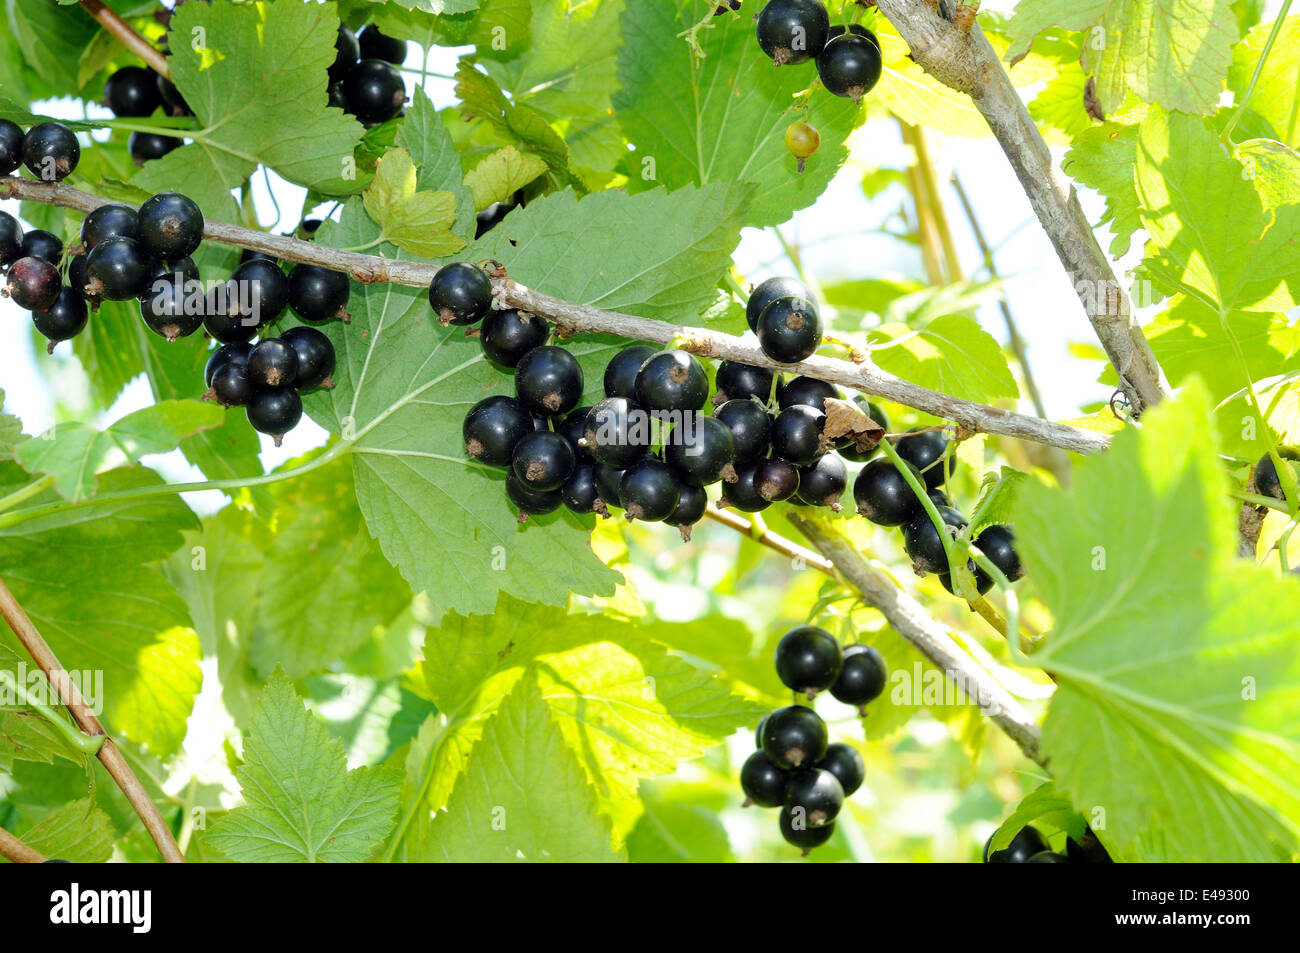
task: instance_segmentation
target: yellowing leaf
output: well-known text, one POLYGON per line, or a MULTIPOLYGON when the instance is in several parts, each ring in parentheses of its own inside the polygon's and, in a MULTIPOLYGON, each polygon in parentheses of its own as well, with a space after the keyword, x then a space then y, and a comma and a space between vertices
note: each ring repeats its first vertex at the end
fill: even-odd
POLYGON ((363 198, 366 211, 383 231, 383 237, 404 250, 425 258, 437 258, 452 254, 464 247, 465 241, 450 231, 456 216, 456 198, 449 191, 417 191, 416 168, 406 149, 398 148, 389 151, 379 160, 372 183, 364 192, 363 198))
POLYGON ((489 155, 465 176, 465 183, 473 193, 476 209, 483 210, 494 203, 507 201, 516 190, 531 182, 546 171, 547 165, 543 160, 531 154, 522 153, 513 146, 507 146, 489 155))

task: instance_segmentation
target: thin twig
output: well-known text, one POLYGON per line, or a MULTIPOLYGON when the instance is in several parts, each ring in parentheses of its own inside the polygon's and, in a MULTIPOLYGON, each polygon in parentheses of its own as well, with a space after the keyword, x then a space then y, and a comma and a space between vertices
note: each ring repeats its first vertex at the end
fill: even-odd
POLYGON ((737 531, 758 543, 773 550, 778 553, 818 570, 831 577, 838 579, 834 565, 830 560, 819 554, 763 527, 761 528, 735 513, 719 509, 710 503, 706 510, 706 517, 737 531))
POLYGON ((109 33, 129 50, 139 57, 146 65, 165 78, 169 78, 169 71, 166 57, 128 24, 115 12, 106 6, 99 0, 80 0, 81 7, 109 33))
POLYGON ((70 677, 3 580, 0 577, 0 614, 57 691, 62 702, 83 732, 90 736, 102 736, 106 738, 96 755, 132 805, 165 861, 179 863, 184 861, 170 830, 158 811, 157 807, 95 715, 88 706, 70 677))
POLYGON ((46 861, 47 857, 29 846, 5 829, 0 826, 0 855, 14 863, 42 863, 46 861))
MULTIPOLYGON (((599 332, 683 348, 704 357, 723 359, 814 377, 924 411, 959 424, 973 433, 987 432, 1054 446, 1082 454, 1104 451, 1111 441, 1108 435, 1032 417, 940 393, 905 381, 867 362, 858 363, 815 355, 796 365, 781 364, 766 357, 755 340, 603 310, 544 295, 502 276, 494 279, 496 297, 501 306, 521 309, 548 319, 568 332, 599 332)), ((382 281, 414 287, 427 287, 439 266, 341 251, 310 242, 208 220, 203 237, 213 241, 272 254, 287 261, 312 263, 346 273, 363 284, 382 281)), ((15 197, 89 212, 111 201, 61 184, 12 177, 0 179, 0 198, 15 197)))
POLYGON ((916 215, 916 233, 928 282, 933 285, 942 285, 947 283, 939 249, 938 229, 931 211, 922 173, 919 167, 920 161, 919 150, 915 147, 916 129, 901 119, 897 119, 904 142, 912 147, 917 161, 910 164, 905 171, 916 215))

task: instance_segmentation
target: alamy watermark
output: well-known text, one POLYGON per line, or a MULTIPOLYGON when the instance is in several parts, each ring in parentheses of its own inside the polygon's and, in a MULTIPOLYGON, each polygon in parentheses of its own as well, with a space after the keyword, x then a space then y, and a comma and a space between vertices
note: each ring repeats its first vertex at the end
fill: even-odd
POLYGON ((49 678, 38 668, 29 670, 26 661, 20 661, 15 669, 0 669, 0 709, 21 709, 36 703, 52 708, 62 705, 62 689, 69 687, 75 688, 85 702, 88 710, 97 716, 103 713, 104 687, 104 671, 91 669, 68 671, 58 670, 49 678))

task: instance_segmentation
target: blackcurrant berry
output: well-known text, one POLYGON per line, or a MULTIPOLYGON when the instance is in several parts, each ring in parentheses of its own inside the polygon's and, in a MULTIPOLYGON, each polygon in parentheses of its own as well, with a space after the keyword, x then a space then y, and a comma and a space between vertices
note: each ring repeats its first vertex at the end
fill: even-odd
POLYGON ((877 525, 886 526, 900 526, 908 522, 921 508, 914 491, 889 459, 879 459, 871 462, 859 472, 854 484, 854 495, 858 513, 877 525))
POLYGON ((862 757, 856 748, 844 743, 833 743, 828 746, 826 753, 815 766, 832 774, 839 781, 845 797, 849 796, 859 789, 865 778, 865 765, 862 757))
POLYGON ((849 32, 865 37, 874 35, 867 28, 859 24, 852 24, 846 28, 843 24, 831 25, 828 35, 828 41, 849 32))
POLYGON ((1071 837, 1067 837, 1066 846, 1066 853, 1071 863, 1113 863, 1112 858, 1090 828, 1086 828, 1078 841, 1071 837))
POLYGON ((259 323, 241 309, 239 288, 231 281, 214 285, 205 296, 203 323, 208 335, 218 342, 225 343, 247 342, 257 335, 259 330, 259 323))
POLYGON ((701 410, 708 398, 709 385, 707 373, 699 360, 683 350, 661 351, 647 359, 637 372, 634 388, 637 403, 650 410, 664 412, 701 410))
POLYGON ((128 149, 134 163, 138 166, 142 166, 147 162, 159 159, 183 145, 183 139, 154 133, 132 132, 128 141, 128 149))
POLYGON ((117 118, 148 117, 161 105, 161 98, 153 71, 141 67, 127 66, 115 71, 105 83, 103 102, 117 118))
POLYGON ((581 514, 596 512, 603 516, 608 516, 608 512, 601 501, 595 480, 597 464, 589 461, 577 463, 569 477, 560 489, 563 504, 574 513, 581 514))
POLYGON ((603 378, 604 391, 607 397, 623 397, 631 400, 635 400, 635 383, 637 373, 645 361, 659 353, 658 349, 648 345, 634 345, 622 349, 607 363, 603 378))
POLYGON ((247 404, 246 413, 250 424, 258 431, 272 436, 276 446, 280 446, 284 434, 293 429, 302 418, 302 402, 297 392, 288 387, 258 391, 247 404))
POLYGON ((463 434, 466 455, 487 465, 506 466, 510 464, 515 445, 526 436, 534 432, 532 418, 522 404, 513 398, 498 395, 485 398, 474 405, 467 414, 463 424, 463 434))
POLYGON ((943 431, 916 432, 911 429, 907 435, 899 438, 895 446, 899 456, 920 471, 928 488, 933 489, 940 487, 945 481, 945 467, 949 478, 955 473, 957 460, 955 455, 949 455, 946 464, 939 463, 949 445, 949 439, 943 431))
MULTIPOLYGON (((1270 454, 1266 452, 1257 463, 1254 472, 1254 482, 1256 490, 1259 494, 1283 500, 1285 496, 1276 467, 1270 454)), ((1278 455, 1285 461, 1295 462, 1300 460, 1300 453, 1290 448, 1278 448, 1278 455)), ((1300 467, 1292 465, 1293 478, 1300 477, 1300 467)))
POLYGON ((746 796, 744 806, 755 805, 765 808, 779 807, 785 802, 787 789, 791 781, 790 775, 772 763, 762 751, 755 751, 745 760, 740 772, 740 782, 742 790, 746 796))
POLYGON ((1029 857, 1026 863, 1070 863, 1069 857, 1064 854, 1050 851, 1043 851, 1029 857))
POLYGON ((715 418, 691 412, 684 421, 673 428, 668 437, 664 449, 665 460, 684 483, 702 487, 715 483, 725 476, 734 475, 734 440, 729 426, 715 418))
POLYGON ((190 255, 197 249, 201 241, 204 227, 204 218, 198 205, 191 199, 179 193, 171 192, 154 195, 143 203, 138 212, 138 240, 154 255, 165 260, 177 260, 190 255))
POLYGON ((47 310, 59 296, 62 286, 59 272, 56 266, 42 258, 24 257, 19 259, 10 266, 3 295, 12 299, 19 307, 34 311, 47 310))
POLYGON ((285 311, 289 301, 289 280, 276 262, 260 259, 242 263, 233 271, 230 280, 238 294, 238 314, 257 327, 261 327, 277 319, 285 311))
POLYGON ((296 382, 298 370, 297 352, 291 344, 279 338, 266 338, 255 346, 249 356, 247 367, 249 375, 259 388, 279 388, 292 387, 296 382))
POLYGON ((771 434, 771 444, 773 454, 796 466, 810 466, 830 448, 823 438, 824 414, 812 407, 800 404, 795 404, 781 411, 772 423, 771 434))
POLYGON ((621 508, 623 504, 620 493, 621 480, 627 468, 613 467, 597 463, 594 477, 599 498, 605 506, 621 508))
POLYGON ((37 331, 48 339, 47 352, 52 353, 57 342, 73 338, 85 327, 87 320, 87 306, 83 298, 71 288, 64 286, 48 309, 32 311, 33 323, 37 331))
POLYGON ((557 424, 555 431, 567 439, 575 453, 575 459, 579 462, 595 462, 590 452, 582 442, 585 435, 585 426, 587 418, 592 408, 585 406, 576 408, 564 417, 563 421, 557 424))
POLYGON ((384 34, 373 24, 367 24, 357 34, 360 59, 379 59, 400 67, 404 63, 407 51, 407 42, 384 34))
POLYGON ((818 73, 825 88, 834 95, 849 98, 858 103, 878 82, 882 73, 883 63, 880 46, 874 35, 865 37, 852 32, 828 41, 816 59, 818 73))
POLYGON ((733 439, 735 463, 752 463, 766 456, 770 446, 771 419, 764 404, 755 398, 729 400, 716 410, 714 416, 731 430, 733 439))
POLYGON ((61 262, 63 250, 63 243, 57 236, 47 230, 35 229, 25 233, 22 244, 21 257, 30 257, 42 259, 49 262, 57 267, 61 262))
POLYGON ((476 228, 475 239, 480 238, 503 221, 507 214, 518 206, 513 202, 496 202, 476 214, 476 228))
POLYGON ((176 86, 169 79, 157 73, 155 81, 165 114, 175 117, 191 116, 193 113, 176 86))
POLYGON ((789 770, 812 765, 823 757, 827 749, 827 731, 825 723, 812 709, 797 705, 790 705, 772 712, 763 726, 763 750, 771 761, 782 769, 789 770))
POLYGON ((360 49, 357 36, 347 27, 340 24, 336 38, 336 57, 327 70, 328 79, 331 84, 341 82, 347 74, 356 64, 360 57, 360 49))
MULTIPOLYGON (((191 257, 188 256, 177 261, 167 262, 156 259, 152 260, 146 283, 146 290, 151 289, 158 280, 185 283, 199 281, 199 272, 197 266, 191 257)), ((186 291, 193 291, 197 294, 198 289, 191 288, 186 291)))
POLYGON ((801 121, 791 124, 786 130, 784 139, 787 150, 796 160, 796 169, 800 174, 805 170, 806 160, 816 152, 820 144, 820 135, 816 127, 806 122, 801 121))
POLYGON ((553 512, 563 504, 563 498, 560 491, 540 491, 531 489, 518 479, 513 470, 508 470, 506 478, 506 487, 507 497, 519 511, 519 522, 524 524, 530 516, 539 516, 553 512))
POLYGON ((758 14, 756 29, 758 41, 763 51, 777 66, 802 63, 817 56, 826 44, 830 25, 827 11, 821 0, 770 0, 758 14))
POLYGON ((763 734, 767 720, 770 715, 770 713, 761 719, 756 727, 755 734, 755 748, 760 751, 763 747, 763 734))
MULTIPOLYGON (((922 573, 944 573, 950 571, 944 549, 943 541, 928 512, 921 508, 905 526, 903 533, 905 553, 913 560, 914 569, 922 573)), ((967 526, 967 521, 961 513, 952 507, 938 507, 937 511, 949 530, 950 537, 955 537, 956 531, 967 526)))
POLYGON ((835 513, 842 509, 840 501, 847 486, 847 468, 838 454, 826 453, 812 465, 800 468, 797 496, 799 500, 809 505, 830 507, 835 513))
POLYGON ((824 845, 833 835, 835 827, 834 822, 818 827, 807 825, 799 816, 782 808, 778 813, 780 829, 783 838, 791 845, 800 848, 805 857, 814 848, 824 845))
POLYGON ((248 373, 247 364, 230 362, 221 366, 213 376, 211 387, 212 398, 223 406, 245 406, 253 400, 259 389, 248 373))
POLYGON ((329 338, 317 329, 307 326, 296 326, 283 332, 279 338, 294 349, 298 360, 298 372, 293 386, 300 392, 309 391, 320 387, 331 388, 333 384, 331 377, 335 368, 336 357, 334 347, 329 338))
POLYGON ((369 125, 379 124, 395 117, 400 113, 406 98, 405 84, 397 67, 381 59, 365 59, 357 63, 342 81, 342 91, 347 105, 346 110, 363 123, 369 125))
POLYGON ((1050 850, 1050 845, 1040 832, 1034 826, 1027 826, 1020 830, 1005 848, 989 853, 992 837, 986 843, 984 851, 984 862, 989 863, 1025 863, 1035 854, 1050 850))
POLYGON ((61 180, 75 170, 80 158, 80 147, 75 135, 68 128, 57 122, 44 122, 31 127, 24 138, 23 161, 27 169, 36 177, 47 182, 61 180))
POLYGON ((784 804, 784 811, 795 817, 802 817, 805 824, 810 827, 824 827, 835 819, 843 805, 845 793, 837 777, 829 771, 813 767, 796 771, 790 779, 784 804))
MULTIPOLYGON (((86 264, 89 257, 85 254, 75 255, 69 262, 67 274, 68 285, 85 300, 92 300, 85 291, 88 278, 86 271, 86 264)), ((93 299, 96 303, 99 299, 93 299)))
POLYGON ((653 457, 648 457, 627 468, 619 483, 619 495, 628 521, 641 520, 648 522, 662 521, 673 513, 680 501, 680 484, 676 475, 670 467, 653 457))
POLYGON ((693 526, 703 518, 707 509, 708 498, 704 488, 681 482, 679 489, 679 500, 675 510, 662 521, 669 525, 677 527, 684 541, 690 541, 693 526))
POLYGON ((758 461, 753 480, 760 496, 771 502, 781 502, 789 499, 797 493, 799 486, 799 469, 786 461, 778 458, 758 461))
POLYGON ((483 269, 464 262, 457 262, 442 267, 431 281, 428 293, 430 304, 441 325, 472 325, 485 318, 491 309, 492 287, 489 277, 483 269))
POLYGON ((517 478, 530 489, 543 492, 559 490, 572 474, 576 463, 575 455, 567 440, 559 434, 549 431, 533 431, 517 443, 512 454, 511 466, 517 478))
POLYGON ((768 369, 731 361, 724 361, 719 365, 715 379, 716 392, 713 398, 713 404, 720 406, 731 400, 743 400, 753 397, 766 404, 771 394, 775 371, 768 369))
POLYGON ((296 235, 305 240, 312 239, 323 223, 321 219, 315 218, 305 218, 300 223, 296 231, 296 235))
POLYGON ((837 677, 830 687, 831 695, 839 701, 861 708, 879 696, 885 688, 888 677, 888 665, 877 650, 870 646, 855 643, 843 649, 843 662, 837 677))
POLYGON ((763 498, 759 492, 755 479, 761 460, 735 465, 736 481, 725 483, 719 506, 734 508, 743 512, 759 512, 771 506, 771 501, 763 498))
MULTIPOLYGON (((142 319, 149 328, 171 342, 194 333, 203 323, 203 306, 197 295, 197 284, 187 290, 185 283, 163 278, 149 283, 140 298, 140 311, 142 319), (191 289, 195 292, 194 297, 189 294, 191 289)), ((99 248, 106 248, 115 243, 106 243, 99 248)))
POLYGON ((817 307, 810 299, 788 297, 778 299, 766 307, 759 318, 756 331, 761 349, 770 358, 780 363, 793 364, 804 360, 813 354, 821 344, 823 333, 822 321, 817 307))
POLYGON ((584 375, 579 363, 567 349, 551 345, 546 345, 530 350, 520 361, 515 370, 515 387, 520 400, 533 414, 550 417, 563 415, 577 406, 584 390, 584 375))
POLYGON ((782 410, 795 405, 809 406, 824 413, 827 398, 843 399, 843 395, 835 386, 818 379, 799 375, 788 382, 779 381, 777 385, 777 395, 778 407, 782 410))
POLYGON ((483 321, 479 334, 479 339, 484 355, 495 364, 513 369, 527 352, 544 344, 549 336, 549 327, 543 319, 534 315, 512 309, 491 311, 483 321))
MULTIPOLYGON (((859 395, 853 398, 858 407, 887 432, 889 431, 889 422, 886 413, 878 405, 869 402, 859 395)), ((860 451, 850 444, 839 449, 839 453, 847 460, 855 462, 865 462, 874 456, 878 451, 878 446, 865 451, 860 451)))
POLYGON ((349 317, 346 306, 351 292, 347 275, 320 266, 308 264, 296 264, 289 274, 289 306, 302 320, 320 322, 336 317, 348 321, 349 317))
POLYGON ((775 666, 781 682, 794 691, 804 693, 811 697, 832 685, 840 671, 843 659, 839 642, 825 630, 817 626, 801 625, 786 632, 779 642, 775 652, 775 666))
POLYGON ((20 126, 10 120, 0 118, 0 175, 8 175, 17 169, 22 161, 24 133, 20 126))
POLYGON ((108 204, 100 206, 89 213, 83 222, 80 234, 82 246, 87 253, 95 248, 101 242, 117 238, 128 238, 135 239, 137 235, 138 218, 136 210, 127 206, 108 204))
POLYGON ((241 253, 239 263, 243 264, 249 261, 258 260, 263 260, 278 264, 279 260, 276 256, 260 251, 245 248, 241 249, 241 253))
POLYGON ((747 322, 751 331, 757 331, 758 319, 769 304, 779 299, 790 297, 813 301, 812 291, 798 279, 786 277, 776 277, 766 280, 753 289, 747 302, 746 311, 747 322))
POLYGON ((973 540, 974 545, 1012 582, 1024 576, 1024 570, 1014 546, 1015 537, 1010 527, 1003 525, 991 525, 982 530, 973 540))
POLYGON ((23 230, 19 222, 12 215, 0 211, 0 267, 5 267, 22 257, 23 230))
POLYGON ((609 397, 598 402, 589 412, 583 425, 581 445, 596 462, 620 469, 625 468, 643 457, 650 443, 651 435, 648 415, 631 401, 621 397, 609 397))
POLYGON ((234 363, 245 365, 252 350, 252 345, 245 343, 234 343, 220 346, 211 352, 205 365, 204 374, 205 386, 211 387, 214 376, 217 370, 229 363, 234 363))

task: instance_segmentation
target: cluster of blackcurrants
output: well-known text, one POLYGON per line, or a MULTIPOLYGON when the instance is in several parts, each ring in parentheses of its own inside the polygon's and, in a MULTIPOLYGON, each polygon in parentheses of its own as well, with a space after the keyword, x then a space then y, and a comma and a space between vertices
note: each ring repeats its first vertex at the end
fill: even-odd
POLYGON ((760 47, 778 66, 798 64, 814 59, 823 86, 834 95, 853 99, 856 104, 876 85, 882 75, 883 61, 879 41, 871 31, 859 25, 832 27, 826 7, 820 0, 770 0, 757 15, 756 33, 760 47))
MULTIPOLYGON (((164 115, 178 117, 194 115, 174 84, 160 74, 144 67, 128 66, 117 70, 106 80, 102 104, 110 109, 117 118, 148 118, 161 109, 164 115)), ((134 162, 138 165, 164 156, 183 145, 182 138, 155 132, 132 131, 128 140, 128 150, 134 162)))
POLYGON ((0 119, 0 175, 9 175, 24 165, 31 174, 42 181, 53 182, 61 180, 75 170, 80 158, 80 146, 74 133, 61 123, 49 121, 36 124, 25 132, 17 123, 7 119, 0 119))
POLYGON ((1052 851, 1046 838, 1034 826, 1030 825, 1021 829, 1004 849, 990 852, 992 837, 985 844, 983 856, 984 863, 1112 863, 1112 859, 1091 829, 1086 826, 1078 841, 1072 836, 1067 837, 1065 853, 1052 851))
POLYGON ((355 34, 346 26, 339 27, 336 43, 336 58, 328 69, 328 104, 354 116, 367 127, 377 125, 400 115, 407 99, 405 86, 400 70, 407 53, 407 42, 385 35, 372 24, 368 24, 355 34))
MULTIPOLYGON (((844 743, 829 744, 826 724, 812 708, 795 703, 766 715, 756 730, 756 751, 747 758, 739 774, 746 805, 780 808, 779 827, 784 840, 806 853, 827 842, 834 832, 834 822, 846 799, 862 785, 865 775, 864 761, 856 749, 844 743)), ((865 706, 883 692, 889 673, 883 657, 872 647, 857 643, 841 649, 839 642, 822 628, 806 625, 789 630, 780 640, 775 653, 776 670, 784 685, 812 700, 819 691, 827 690, 839 701, 853 705, 865 716, 865 706)))

